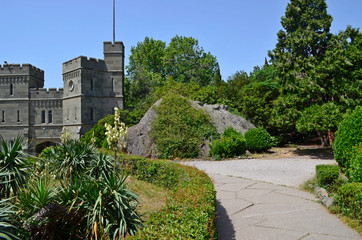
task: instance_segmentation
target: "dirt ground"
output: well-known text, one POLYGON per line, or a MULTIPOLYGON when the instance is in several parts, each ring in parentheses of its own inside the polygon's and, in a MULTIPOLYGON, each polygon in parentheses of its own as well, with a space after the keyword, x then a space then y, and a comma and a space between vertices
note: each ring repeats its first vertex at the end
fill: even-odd
POLYGON ((316 159, 334 159, 333 152, 332 148, 326 148, 316 145, 299 145, 301 146, 279 147, 274 147, 266 153, 254 154, 249 154, 248 157, 259 159, 276 159, 280 158, 299 157, 307 156, 316 159))

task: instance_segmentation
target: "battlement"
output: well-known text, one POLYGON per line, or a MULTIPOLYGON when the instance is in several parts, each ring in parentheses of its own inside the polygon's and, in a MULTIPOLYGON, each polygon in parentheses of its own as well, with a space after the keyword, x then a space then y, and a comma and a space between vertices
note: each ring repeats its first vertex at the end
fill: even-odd
POLYGON ((107 53, 123 53, 124 51, 124 46, 123 42, 119 41, 117 41, 113 43, 109 41, 105 41, 107 42, 103 42, 104 51, 105 55, 107 53))
POLYGON ((43 80, 44 80, 44 71, 30 64, 5 64, 1 65, 0 63, 0 76, 3 75, 29 75, 36 78, 43 80))
POLYGON ((30 99, 38 99, 36 98, 42 99, 47 98, 51 99, 56 98, 62 99, 63 97, 63 88, 58 88, 60 89, 54 88, 48 88, 50 89, 44 88, 37 88, 39 89, 34 88, 30 88, 29 92, 30 94, 30 99))
POLYGON ((73 71, 80 68, 96 70, 102 71, 106 71, 107 70, 106 68, 105 61, 101 59, 92 58, 88 58, 84 56, 80 56, 78 57, 63 63, 63 74, 68 72, 73 71))

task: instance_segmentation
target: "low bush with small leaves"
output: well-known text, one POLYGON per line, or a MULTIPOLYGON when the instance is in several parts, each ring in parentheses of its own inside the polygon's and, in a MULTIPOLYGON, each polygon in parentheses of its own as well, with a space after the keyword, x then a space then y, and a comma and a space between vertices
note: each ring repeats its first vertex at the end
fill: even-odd
POLYGON ((356 145, 352 148, 352 152, 351 157, 349 161, 348 168, 346 169, 346 173, 349 178, 352 182, 362 182, 362 142, 357 145, 356 145))
POLYGON ((355 219, 361 223, 362 223, 362 183, 356 182, 354 183, 348 183, 339 188, 337 192, 336 202, 338 207, 342 213, 355 219))
POLYGON ((129 172, 134 174, 138 179, 147 181, 159 186, 168 188, 169 192, 166 204, 162 210, 152 215, 150 221, 145 224, 146 226, 138 231, 135 236, 132 236, 126 239, 216 239, 216 193, 211 180, 206 174, 192 167, 184 166, 174 162, 163 160, 147 160, 140 158, 125 159, 129 172))
POLYGON ((225 129, 221 139, 214 140, 210 145, 210 155, 216 157, 214 158, 218 158, 220 157, 225 158, 239 156, 245 154, 246 150, 246 142, 244 137, 241 133, 230 127, 226 129, 225 129))
POLYGON ((327 188, 331 186, 337 180, 339 176, 339 167, 336 165, 316 165, 316 172, 318 184, 321 187, 327 188))
POLYGON ((274 140, 266 130, 262 128, 254 128, 249 130, 245 133, 246 145, 247 149, 251 152, 258 152, 256 153, 264 152, 268 150, 273 146, 274 140))

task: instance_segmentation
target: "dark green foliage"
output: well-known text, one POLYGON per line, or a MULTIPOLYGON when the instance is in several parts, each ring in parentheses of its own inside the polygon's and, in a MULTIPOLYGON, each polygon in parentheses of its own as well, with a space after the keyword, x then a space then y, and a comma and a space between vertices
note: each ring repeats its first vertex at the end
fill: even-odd
POLYGON ((197 110, 193 108, 188 100, 178 95, 171 94, 165 97, 164 97, 160 105, 156 108, 157 116, 152 125, 152 130, 151 134, 154 139, 161 158, 188 158, 197 157, 200 153, 200 147, 206 139, 218 138, 218 134, 215 127, 210 122, 210 117, 201 110, 197 110))
POLYGON ((358 182, 354 183, 348 183, 344 185, 338 190, 336 200, 338 206, 341 212, 348 216, 354 218, 360 222, 362 222, 362 183, 358 182))
POLYGON ((348 164, 348 168, 346 169, 346 173, 350 180, 350 181, 355 182, 362 182, 362 142, 359 143, 352 148, 352 152, 351 157, 348 164))
POLYGON ((270 149, 273 145, 273 139, 267 131, 263 128, 255 128, 249 130, 245 133, 246 145, 247 150, 251 152, 264 152, 270 149))
POLYGON ((20 238, 19 238, 14 235, 14 232, 17 228, 13 225, 14 221, 11 216, 15 212, 11 209, 13 208, 11 204, 9 203, 9 199, 1 199, 0 202, 0 239, 9 240, 20 240, 20 238))
POLYGON ((336 165, 316 165, 316 173, 318 184, 321 187, 327 188, 330 186, 338 179, 339 175, 339 167, 336 165))
POLYGON ((21 138, 17 137, 13 143, 9 143, 5 142, 3 138, 0 138, 1 143, 0 152, 0 173, 1 171, 0 180, 0 194, 1 198, 5 197, 9 197, 16 194, 18 192, 22 185, 24 185, 29 174, 28 169, 31 166, 26 154, 23 151, 23 142, 21 138))
POLYGON ((223 135, 221 139, 214 140, 210 145, 210 155, 218 157, 219 156, 223 158, 228 158, 242 155, 245 153, 246 149, 246 142, 244 136, 242 136, 242 133, 238 132, 234 129, 230 127, 226 129, 225 128, 223 135))
POLYGON ((145 227, 139 230, 135 235, 126 239, 216 239, 216 193, 211 180, 205 173, 188 166, 184 166, 174 162, 158 160, 147 160, 140 158, 126 160, 132 173, 139 179, 148 181, 160 186, 169 188, 169 192, 165 207, 160 211, 152 215, 150 220, 145 227))
MULTIPOLYGON (((101 119, 93 126, 91 130, 89 130, 81 140, 86 142, 88 143, 92 143, 93 133, 94 132, 95 143, 94 145, 98 148, 104 147, 108 147, 105 132, 106 132, 105 123, 112 124, 110 125, 114 126, 114 115, 108 114, 108 115, 101 119)), ((135 111, 129 112, 131 111, 120 109, 120 121, 125 123, 127 127, 129 127, 134 125, 138 123, 139 121, 143 116, 143 112, 135 111)))
POLYGON ((119 178, 111 173, 109 177, 103 175, 101 179, 97 180, 85 179, 73 179, 71 184, 66 184, 62 189, 60 194, 62 203, 80 211, 84 210, 86 217, 85 215, 87 230, 86 232, 89 239, 93 234, 100 238, 110 235, 110 239, 118 239, 128 234, 133 235, 141 224, 140 216, 137 214, 136 209, 138 201, 136 195, 126 188, 125 183, 126 177, 119 178), (96 228, 97 233, 95 233, 96 228))
POLYGON ((41 154, 42 160, 48 162, 49 167, 49 171, 54 174, 60 179, 69 178, 76 175, 84 173, 90 164, 96 153, 96 149, 91 145, 85 142, 80 142, 76 140, 70 140, 61 145, 48 148, 41 154))
POLYGON ((351 160, 353 151, 352 152, 352 148, 362 142, 362 107, 357 107, 353 112, 344 119, 340 125, 336 134, 336 138, 333 147, 334 151, 334 155, 336 160, 340 166, 349 168, 350 164, 349 161, 351 160))

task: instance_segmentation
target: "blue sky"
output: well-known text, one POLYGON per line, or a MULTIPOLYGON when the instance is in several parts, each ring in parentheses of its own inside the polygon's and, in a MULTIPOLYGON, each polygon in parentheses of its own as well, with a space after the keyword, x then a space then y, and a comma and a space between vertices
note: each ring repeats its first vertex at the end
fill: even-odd
MULTIPOLYGON (((131 47, 142 41, 147 36, 168 42, 177 34, 182 36, 193 37, 199 40, 199 45, 206 51, 216 56, 221 68, 221 73, 224 80, 237 71, 242 70, 250 73, 254 66, 263 64, 268 50, 274 49, 276 42, 276 34, 281 28, 280 19, 284 14, 288 0, 185 0, 181 1, 171 0, 142 0, 126 1, 116 0, 116 40, 124 42, 126 49, 126 65, 127 65, 131 47)), ((60 1, 40 0, 2 0, 0 6, 0 65, 5 61, 9 63, 28 63, 45 70, 45 87, 63 87, 62 76, 62 63, 81 55, 98 58, 103 58, 102 41, 112 41, 112 14, 113 0, 64 0, 60 1)), ((348 25, 362 29, 362 0, 326 0, 329 14, 334 17, 331 33, 337 33, 348 25)))

